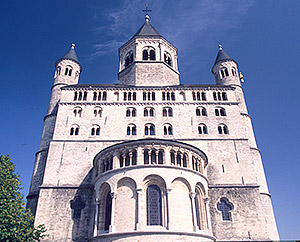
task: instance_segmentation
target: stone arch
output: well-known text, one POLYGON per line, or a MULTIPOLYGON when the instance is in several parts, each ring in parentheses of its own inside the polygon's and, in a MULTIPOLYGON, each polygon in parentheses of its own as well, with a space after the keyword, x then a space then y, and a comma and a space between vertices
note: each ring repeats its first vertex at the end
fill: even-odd
POLYGON ((132 178, 126 177, 120 179, 117 183, 117 194, 115 211, 116 231, 122 232, 125 231, 132 231, 135 229, 135 225, 137 220, 137 209, 136 211, 137 205, 136 189, 137 187, 136 183, 132 178))
POLYGON ((179 231, 193 231, 193 227, 192 206, 190 197, 191 187, 187 180, 183 178, 179 177, 175 179, 174 179, 172 183, 171 184, 171 190, 169 198, 170 214, 170 221, 172 221, 172 229, 179 231))
POLYGON ((99 189, 99 204, 98 223, 98 230, 102 231, 106 231, 108 230, 111 223, 111 188, 109 184, 105 182, 105 183, 102 184, 99 189))
POLYGON ((195 190, 195 205, 196 219, 197 227, 201 230, 206 230, 208 226, 207 221, 207 213, 206 209, 205 202, 206 193, 204 187, 201 183, 198 182, 196 185, 195 190))
POLYGON ((161 177, 157 175, 148 175, 148 176, 144 178, 143 183, 144 194, 144 198, 141 202, 145 204, 145 208, 144 219, 145 223, 148 227, 153 225, 166 227, 167 225, 167 213, 166 206, 163 205, 165 205, 167 200, 166 197, 165 190, 166 192, 166 184, 165 180, 161 177), (152 193, 154 193, 155 197, 152 197, 152 193))

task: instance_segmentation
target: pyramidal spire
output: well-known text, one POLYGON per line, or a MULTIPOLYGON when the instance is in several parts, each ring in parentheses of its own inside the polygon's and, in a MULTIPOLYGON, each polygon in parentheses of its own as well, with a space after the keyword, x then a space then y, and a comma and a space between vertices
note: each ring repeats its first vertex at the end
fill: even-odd
POLYGON ((78 63, 79 63, 79 61, 75 51, 75 45, 73 42, 70 49, 61 59, 69 59, 74 61, 78 63))
POLYGON ((219 49, 214 65, 221 61, 227 61, 229 60, 234 61, 223 49, 223 48, 221 44, 219 45, 219 49))

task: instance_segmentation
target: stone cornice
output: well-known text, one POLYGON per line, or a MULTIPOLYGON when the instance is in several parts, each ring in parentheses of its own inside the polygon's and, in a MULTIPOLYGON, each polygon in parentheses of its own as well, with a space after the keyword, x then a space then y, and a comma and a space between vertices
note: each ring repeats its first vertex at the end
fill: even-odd
POLYGON ((75 185, 62 185, 58 186, 52 185, 44 184, 40 186, 40 189, 88 189, 93 190, 94 188, 94 186, 92 185, 79 185, 81 186, 75 185))
POLYGON ((138 91, 149 90, 149 89, 153 91, 158 90, 166 91, 171 90, 186 90, 201 91, 206 90, 208 91, 213 90, 220 91, 235 90, 235 88, 230 86, 218 85, 200 85, 202 84, 196 85, 190 85, 184 84, 169 86, 136 86, 113 84, 79 84, 75 85, 70 85, 63 87, 62 86, 62 90, 72 90, 76 91, 83 90, 115 90, 124 91, 128 90, 132 91, 134 90, 138 91))
POLYGON ((257 188, 261 187, 257 184, 252 184, 253 183, 249 184, 209 184, 209 189, 220 188, 257 188))
POLYGON ((88 105, 113 106, 164 106, 185 105, 197 105, 195 106, 204 105, 229 105, 229 106, 233 105, 237 105, 240 103, 236 102, 230 102, 226 101, 222 102, 203 102, 199 101, 189 102, 167 101, 151 101, 153 102, 146 101, 142 102, 132 101, 122 101, 110 102, 106 101, 100 102, 97 101, 93 102, 86 101, 78 102, 74 101, 72 102, 60 102, 59 105, 76 105, 74 106, 81 105, 88 105))

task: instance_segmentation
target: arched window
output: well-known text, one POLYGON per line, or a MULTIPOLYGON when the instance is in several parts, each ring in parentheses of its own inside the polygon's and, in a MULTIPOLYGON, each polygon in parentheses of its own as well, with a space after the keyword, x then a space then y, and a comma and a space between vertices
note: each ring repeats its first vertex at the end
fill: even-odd
POLYGON ((172 126, 171 124, 164 124, 163 129, 164 135, 173 135, 173 131, 172 126))
POLYGON ((226 110, 225 109, 221 107, 217 107, 216 109, 215 107, 215 115, 218 116, 226 116, 226 110))
POLYGON ((208 130, 206 125, 204 124, 199 124, 198 127, 198 134, 208 134, 208 130))
POLYGON ((97 125, 93 125, 91 129, 91 136, 99 136, 100 134, 100 127, 97 125))
POLYGON ((61 73, 61 66, 58 66, 57 69, 57 75, 60 75, 61 73))
POLYGON ((146 107, 145 109, 144 107, 144 116, 146 117, 151 116, 149 117, 154 117, 154 110, 155 112, 154 108, 150 107, 146 107))
POLYGON ((233 76, 237 76, 236 71, 236 69, 234 68, 232 68, 232 74, 233 76))
POLYGON ((228 127, 224 124, 219 124, 218 127, 218 133, 221 134, 229 134, 229 132, 228 127))
POLYGON ((143 60, 148 60, 148 51, 147 50, 143 50, 143 60))
POLYGON ((171 55, 167 52, 165 52, 164 55, 164 62, 170 66, 172 66, 172 60, 171 55))
POLYGON ((81 117, 82 112, 82 108, 78 107, 75 107, 73 111, 75 117, 81 117))
POLYGON ((78 96, 78 100, 81 101, 82 99, 82 92, 80 91, 78 96))
POLYGON ((109 226, 111 225, 111 218, 112 202, 112 197, 110 192, 108 192, 105 199, 105 208, 104 225, 104 230, 107 231, 109 230, 109 226))
POLYGON ((172 150, 170 153, 171 164, 175 165, 175 152, 172 150))
POLYGON ((156 50, 152 47, 146 47, 146 49, 144 49, 142 53, 143 53, 143 60, 156 60, 155 51, 156 50))
POLYGON ((155 55, 155 51, 153 49, 151 50, 150 51, 150 60, 155 60, 156 59, 155 55))
POLYGON ((76 101, 78 97, 78 92, 74 92, 74 101, 76 101))
POLYGON ((135 117, 136 115, 136 109, 134 108, 127 108, 126 113, 126 117, 135 117))
POLYGON ((133 52, 131 51, 129 52, 128 52, 125 58, 125 67, 129 66, 133 61, 133 52))
POLYGON ((155 135, 155 126, 152 124, 146 124, 145 127, 145 135, 155 135))
POLYGON ((77 125, 72 125, 71 129, 70 130, 70 135, 73 135, 71 136, 75 135, 79 135, 79 126, 77 125))
POLYGON ((227 68, 225 66, 223 69, 222 67, 220 71, 221 73, 221 77, 224 78, 225 76, 229 76, 229 73, 227 68))
POLYGON ((202 107, 197 107, 196 110, 196 116, 207 116, 207 112, 206 108, 202 107))
POLYGON ((162 225, 162 203, 161 192, 160 188, 156 185, 154 184, 152 184, 148 186, 146 192, 146 197, 147 203, 146 201, 147 207, 147 225, 151 226, 152 225, 162 225))
POLYGON ((136 135, 136 125, 132 124, 129 124, 127 127, 127 133, 128 137, 130 135, 136 135))
POLYGON ((173 117, 173 111, 171 107, 164 107, 163 110, 163 117, 173 117))
POLYGON ((216 102, 217 100, 221 101, 224 100, 222 101, 226 101, 228 100, 227 95, 227 93, 225 92, 220 93, 222 92, 213 92, 213 98, 216 102))
POLYGON ((94 113, 94 117, 102 117, 102 111, 101 107, 95 107, 93 113, 94 113))
POLYGON ((126 117, 130 117, 131 112, 130 109, 127 109, 126 112, 126 117))
POLYGON ((200 230, 206 230, 207 226, 206 214, 206 210, 204 200, 204 193, 202 188, 196 187, 195 196, 195 201, 197 225, 200 230))

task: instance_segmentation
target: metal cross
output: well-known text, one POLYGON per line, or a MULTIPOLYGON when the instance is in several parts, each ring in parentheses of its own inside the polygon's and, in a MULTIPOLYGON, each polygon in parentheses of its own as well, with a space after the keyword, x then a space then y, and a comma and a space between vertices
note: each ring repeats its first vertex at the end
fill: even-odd
POLYGON ((148 3, 146 3, 145 6, 146 9, 141 11, 146 12, 146 14, 149 12, 153 11, 149 9, 148 8, 148 3))

